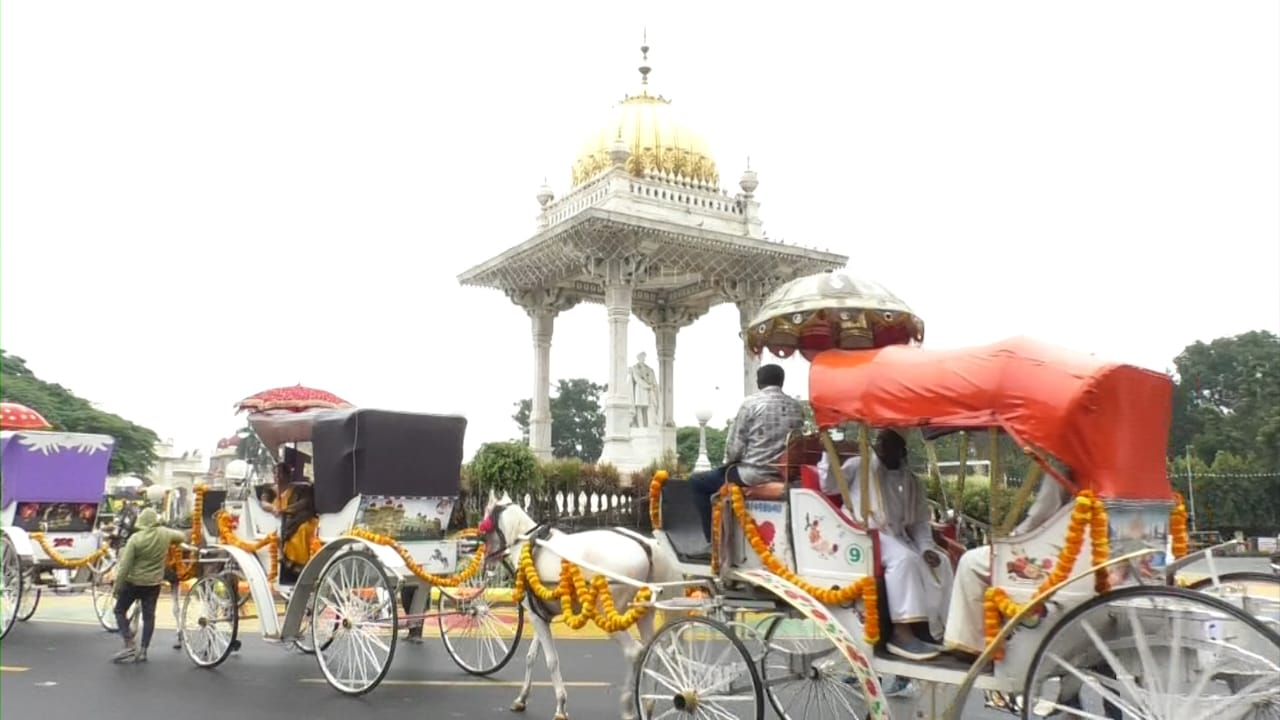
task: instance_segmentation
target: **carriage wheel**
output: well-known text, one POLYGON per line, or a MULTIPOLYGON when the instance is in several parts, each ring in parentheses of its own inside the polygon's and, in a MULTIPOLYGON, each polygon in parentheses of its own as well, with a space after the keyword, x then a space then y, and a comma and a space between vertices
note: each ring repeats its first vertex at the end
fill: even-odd
POLYGON ((524 605, 512 600, 509 590, 510 582, 503 582, 498 568, 477 575, 455 588, 439 588, 439 613, 437 617, 441 637, 447 652, 459 668, 471 675, 485 676, 497 672, 507 665, 517 652, 524 628, 524 605))
POLYGON ((318 635, 321 649, 328 648, 340 623, 336 614, 331 610, 322 611, 321 627, 313 632, 312 627, 313 618, 312 613, 312 606, 307 606, 300 627, 298 636, 294 639, 294 644, 297 649, 306 654, 314 654, 316 649, 315 642, 318 635))
POLYGON ((34 614, 39 604, 42 594, 42 590, 35 582, 35 573, 34 568, 28 576, 24 577, 16 615, 18 621, 28 621, 34 614))
POLYGON ((327 622, 312 622, 312 642, 320 668, 330 685, 344 694, 361 695, 374 689, 387 674, 394 654, 397 637, 397 605, 396 586, 379 563, 364 552, 352 551, 336 556, 322 572, 312 603, 312 618, 334 617, 336 628, 327 622))
POLYGON ((183 604, 179 624, 179 631, 186 654, 197 666, 209 668, 216 667, 226 660, 238 647, 237 639, 239 615, 236 604, 238 589, 222 575, 210 575, 198 579, 186 594, 183 604))
POLYGON ((0 638, 5 637, 16 621, 22 594, 23 584, 21 561, 9 537, 4 537, 0 545, 0 638))
POLYGON ((749 651, 739 638, 724 623, 703 617, 686 617, 663 625, 643 651, 636 668, 636 703, 639 716, 645 720, 691 716, 697 718, 733 718, 763 720, 765 712, 762 684, 749 651))
POLYGON ((114 583, 108 576, 109 571, 114 568, 114 563, 93 573, 90 591, 96 616, 101 626, 107 631, 113 633, 118 632, 114 611, 115 600, 114 595, 114 583))
POLYGON ((1022 712, 1024 720, 1059 712, 1055 717, 1132 718, 1140 720, 1169 720, 1187 717, 1241 718, 1279 717, 1280 707, 1280 635, 1228 602, 1205 593, 1169 587, 1127 587, 1094 598, 1067 613, 1045 636, 1028 669, 1022 712))
POLYGON ((852 673, 849 663, 814 622, 805 618, 788 618, 782 614, 772 617, 764 634, 765 654, 759 666, 766 696, 777 715, 784 720, 838 720, 867 717, 869 709, 861 690, 861 683, 844 682, 852 673))

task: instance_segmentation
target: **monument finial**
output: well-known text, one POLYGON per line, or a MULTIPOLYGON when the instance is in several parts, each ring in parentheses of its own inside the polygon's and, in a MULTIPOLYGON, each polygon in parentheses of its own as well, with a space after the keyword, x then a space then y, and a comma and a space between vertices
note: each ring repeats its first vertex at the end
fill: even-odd
POLYGON ((643 36, 641 49, 642 53, 642 63, 639 68, 642 78, 642 87, 647 87, 648 81, 648 76, 652 69, 648 63, 647 54, 650 48, 647 42, 647 26, 643 31, 643 36))

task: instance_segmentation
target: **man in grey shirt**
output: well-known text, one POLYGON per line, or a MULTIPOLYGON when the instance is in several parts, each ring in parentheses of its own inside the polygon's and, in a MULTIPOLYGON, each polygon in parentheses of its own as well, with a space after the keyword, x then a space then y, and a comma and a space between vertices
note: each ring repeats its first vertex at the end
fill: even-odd
POLYGON ((803 431, 804 422, 801 404, 782 391, 785 375, 783 367, 768 363, 757 370, 757 384, 759 391, 744 400, 731 427, 726 443, 724 464, 719 467, 691 475, 689 479, 695 504, 702 519, 704 534, 709 543, 711 538, 712 498, 728 479, 750 486, 785 479, 781 467, 790 433, 803 431))

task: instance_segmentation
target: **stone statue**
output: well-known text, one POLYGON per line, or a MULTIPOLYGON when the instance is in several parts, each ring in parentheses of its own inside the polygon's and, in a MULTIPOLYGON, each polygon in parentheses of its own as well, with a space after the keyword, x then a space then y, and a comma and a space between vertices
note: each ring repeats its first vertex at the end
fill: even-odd
POLYGON ((645 363, 646 353, 642 352, 637 355, 637 362, 629 370, 632 388, 633 413, 631 427, 648 427, 651 415, 656 419, 658 408, 658 384, 653 369, 645 363))

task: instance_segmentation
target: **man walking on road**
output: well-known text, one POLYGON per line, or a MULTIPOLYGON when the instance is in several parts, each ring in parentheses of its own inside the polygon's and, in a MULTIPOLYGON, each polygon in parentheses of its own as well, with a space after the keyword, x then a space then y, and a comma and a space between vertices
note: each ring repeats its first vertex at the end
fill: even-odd
POLYGON ((124 642, 124 648, 113 657, 113 662, 145 662, 148 648, 154 630, 156 607, 164 575, 165 563, 170 547, 188 541, 186 533, 159 525, 157 513, 153 508, 146 508, 138 515, 133 532, 121 553, 117 567, 114 588, 116 603, 114 610, 118 628, 124 642), (127 615, 135 601, 141 602, 142 618, 141 647, 132 633, 127 615))

